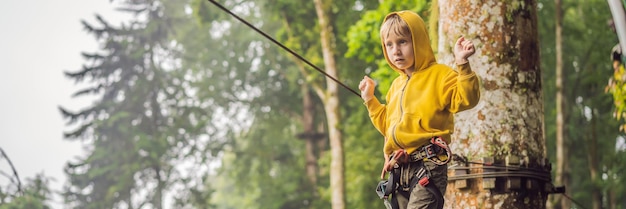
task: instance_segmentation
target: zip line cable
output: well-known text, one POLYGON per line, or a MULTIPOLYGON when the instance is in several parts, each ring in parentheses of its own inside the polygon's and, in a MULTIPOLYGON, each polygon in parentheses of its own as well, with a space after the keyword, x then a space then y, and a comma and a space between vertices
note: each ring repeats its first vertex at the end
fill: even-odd
MULTIPOLYGON (((506 170, 504 171, 495 171, 486 173, 466 174, 457 174, 448 178, 448 181, 463 180, 482 178, 513 177, 530 178, 538 180, 543 181, 549 184, 554 187, 551 181, 550 173, 544 170, 536 168, 516 166, 496 165, 491 163, 477 162, 473 161, 469 161, 464 158, 460 156, 455 154, 453 156, 455 160, 465 164, 472 164, 481 165, 483 169, 506 170)), ((556 192, 554 191, 548 193, 551 194, 561 194, 563 198, 567 199, 572 203, 583 209, 587 209, 581 202, 577 201, 571 197, 566 194, 564 190, 560 192, 556 192)), ((448 170, 465 170, 474 169, 478 167, 464 166, 460 166, 454 165, 450 167, 449 166, 448 170)))
POLYGON ((360 97, 361 95, 341 82, 339 80, 328 74, 300 55, 284 45, 273 38, 261 30, 251 24, 242 18, 238 16, 220 4, 214 0, 207 0, 209 1, 222 10, 235 18, 260 34, 296 57, 327 77, 331 79, 356 95, 360 97))
POLYGON ((567 199, 579 206, 579 207, 583 209, 588 209, 585 207, 579 202, 568 196, 568 195, 564 193, 560 194, 562 195, 567 199))

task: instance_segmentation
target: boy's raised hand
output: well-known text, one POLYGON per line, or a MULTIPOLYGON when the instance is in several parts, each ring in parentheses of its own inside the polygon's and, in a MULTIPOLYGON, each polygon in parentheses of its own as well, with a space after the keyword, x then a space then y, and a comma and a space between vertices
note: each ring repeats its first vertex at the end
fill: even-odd
POLYGON ((366 102, 373 98, 374 96, 374 90, 375 84, 374 80, 368 77, 369 76, 364 76, 364 77, 361 82, 360 82, 358 87, 361 92, 361 98, 366 102))
POLYGON ((465 39, 462 35, 456 42, 454 49, 455 61, 457 65, 465 64, 469 61, 467 59, 475 53, 475 49, 473 43, 469 40, 465 40, 465 39))

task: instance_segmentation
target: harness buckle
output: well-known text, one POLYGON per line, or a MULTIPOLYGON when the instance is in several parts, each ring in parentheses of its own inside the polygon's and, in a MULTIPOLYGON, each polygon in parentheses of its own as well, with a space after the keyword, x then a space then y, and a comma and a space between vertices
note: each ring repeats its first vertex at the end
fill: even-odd
MULTIPOLYGON (((426 157, 434 163, 438 165, 443 165, 449 162, 451 157, 451 151, 446 142, 440 137, 435 137, 431 139, 431 144, 428 145, 436 145, 432 149, 434 156, 432 157, 426 157), (445 154, 445 160, 441 160, 438 156, 443 149, 443 154, 445 154)), ((431 152, 426 152, 429 153, 431 152)))
POLYGON ((437 156, 438 154, 438 150, 436 149, 437 147, 432 144, 433 143, 423 146, 422 150, 425 154, 424 158, 429 159, 430 159, 437 156))
POLYGON ((388 180, 384 180, 379 182, 376 188, 376 192, 380 199, 388 199, 386 198, 390 195, 386 193, 388 184, 388 180))

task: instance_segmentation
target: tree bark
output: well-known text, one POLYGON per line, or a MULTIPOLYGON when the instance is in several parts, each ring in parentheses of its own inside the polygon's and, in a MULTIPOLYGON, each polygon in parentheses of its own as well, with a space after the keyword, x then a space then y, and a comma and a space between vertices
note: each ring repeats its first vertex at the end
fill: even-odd
MULTIPOLYGON (((507 159, 518 159, 521 166, 540 166, 545 168, 546 152, 543 128, 543 102, 541 85, 537 21, 537 6, 535 0, 524 0, 512 2, 496 0, 473 1, 459 0, 439 0, 440 15, 439 42, 439 62, 454 66, 454 57, 452 51, 454 43, 461 35, 475 43, 477 53, 469 59, 473 70, 481 79, 481 100, 475 108, 456 114, 451 146, 453 152, 473 162, 490 158, 497 164, 502 163, 507 159)), ((501 175, 496 178, 490 189, 490 179, 478 177, 466 180, 467 186, 457 184, 457 180, 450 180, 445 196, 446 200, 445 208, 545 208, 547 198, 547 194, 542 188, 544 182, 530 177, 518 178, 508 178, 501 175), (506 186, 519 179, 521 190, 506 186)), ((466 170, 471 174, 485 174, 489 170, 480 168, 466 170)), ((449 176, 453 179, 456 174, 454 170, 456 160, 450 167, 449 176)))
MULTIPOLYGON (((332 209, 345 209, 345 199, 344 195, 345 191, 344 168, 344 154, 342 138, 342 134, 340 130, 339 122, 341 121, 338 92, 338 84, 327 76, 326 81, 326 90, 323 95, 319 95, 324 103, 324 107, 328 124, 328 130, 331 156, 330 175, 331 201, 332 209)), ((335 39, 329 19, 330 6, 329 1, 315 0, 314 2, 320 28, 320 38, 323 55, 325 72, 332 77, 337 78, 337 73, 335 57, 334 42, 335 39)))

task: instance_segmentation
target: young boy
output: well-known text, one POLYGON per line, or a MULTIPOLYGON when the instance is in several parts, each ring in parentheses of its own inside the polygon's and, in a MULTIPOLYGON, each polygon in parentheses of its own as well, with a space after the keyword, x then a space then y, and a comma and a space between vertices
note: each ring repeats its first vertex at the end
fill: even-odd
POLYGON ((479 79, 471 69, 467 58, 474 54, 475 50, 472 42, 461 37, 457 41, 454 47, 455 61, 458 69, 456 71, 446 65, 438 64, 431 48, 426 27, 420 16, 410 11, 392 12, 386 16, 380 31, 383 52, 387 62, 399 75, 392 83, 386 97, 387 105, 382 105, 374 95, 374 81, 365 75, 359 86, 361 95, 373 124, 385 138, 384 148, 385 162, 384 172, 391 172, 395 185, 386 185, 394 189, 391 195, 391 204, 395 208, 442 208, 447 184, 447 159, 450 155, 447 145, 454 128, 454 114, 474 107, 479 102, 479 79))

